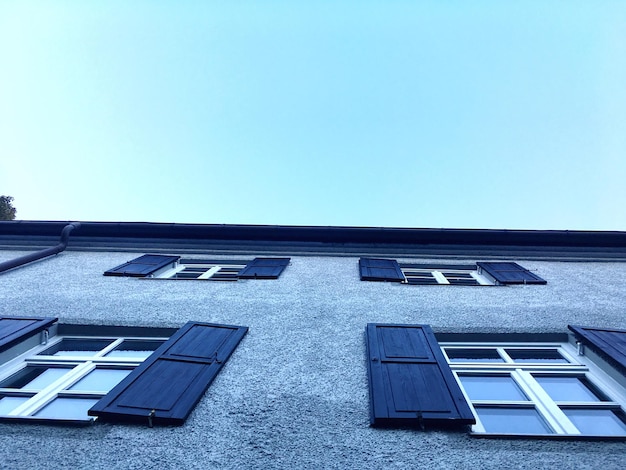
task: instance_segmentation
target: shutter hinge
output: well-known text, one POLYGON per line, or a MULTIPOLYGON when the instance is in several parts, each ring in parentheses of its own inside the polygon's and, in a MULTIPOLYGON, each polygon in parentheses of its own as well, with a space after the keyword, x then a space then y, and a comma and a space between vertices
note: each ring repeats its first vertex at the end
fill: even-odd
POLYGON ((153 426, 153 419, 155 415, 155 409, 152 409, 148 415, 148 424, 151 429, 153 426))
POLYGON ((48 329, 44 329, 42 332, 41 343, 43 345, 47 345, 48 343, 49 337, 49 333, 48 329))
POLYGON ((421 411, 417 411, 416 414, 417 414, 418 424, 421 430, 424 431, 425 429, 424 421, 423 420, 423 416, 421 411))
POLYGON ((585 354, 584 348, 584 344, 580 341, 576 341, 577 348, 577 352, 579 356, 584 356, 585 354))

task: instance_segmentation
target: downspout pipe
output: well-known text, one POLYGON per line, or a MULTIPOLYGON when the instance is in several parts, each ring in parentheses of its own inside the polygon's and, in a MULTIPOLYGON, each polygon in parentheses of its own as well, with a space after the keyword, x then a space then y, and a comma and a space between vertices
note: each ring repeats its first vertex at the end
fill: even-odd
POLYGON ((74 222, 65 226, 62 231, 60 241, 57 245, 7 261, 0 263, 0 274, 6 271, 23 265, 35 261, 57 254, 65 250, 70 234, 72 230, 80 228, 80 222, 74 222))

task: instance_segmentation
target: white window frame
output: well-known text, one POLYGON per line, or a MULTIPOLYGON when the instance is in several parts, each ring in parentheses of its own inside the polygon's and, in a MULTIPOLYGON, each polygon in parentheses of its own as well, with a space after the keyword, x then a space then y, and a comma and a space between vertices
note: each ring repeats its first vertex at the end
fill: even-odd
POLYGON ((0 366, 0 383, 29 367, 40 367, 49 368, 61 366, 69 371, 41 389, 7 388, 0 388, 0 396, 30 397, 27 401, 19 405, 8 413, 0 415, 1 420, 11 419, 82 422, 88 423, 94 421, 95 417, 87 416, 83 418, 69 417, 43 418, 35 415, 53 401, 58 398, 86 398, 99 399, 105 396, 110 390, 68 390, 97 368, 132 370, 141 364, 147 357, 134 356, 122 357, 104 357, 125 341, 152 342, 165 342, 168 337, 106 336, 57 335, 49 338, 43 334, 43 339, 42 343, 20 354, 0 366), (44 351, 55 346, 65 340, 98 341, 110 341, 109 345, 90 356, 76 356, 38 355, 44 351))
MULTIPOLYGON (((445 275, 449 273, 454 274, 469 274, 480 286, 491 286, 496 285, 493 279, 489 276, 479 273, 478 269, 474 268, 463 269, 453 268, 444 270, 405 266, 399 266, 405 278, 405 283, 409 283, 409 280, 413 278, 420 278, 419 274, 429 274, 436 280, 438 285, 451 285, 450 281, 445 275)), ((424 285, 429 285, 425 283, 424 285)))
POLYGON ((579 354, 583 350, 568 342, 560 343, 492 343, 486 342, 478 343, 440 342, 441 349, 476 419, 476 424, 471 427, 472 434, 479 436, 494 436, 561 437, 626 438, 626 432, 622 435, 586 435, 580 432, 561 408, 598 409, 608 409, 616 411, 623 416, 626 409, 626 389, 613 377, 614 371, 605 370, 587 357, 579 354), (511 408, 534 408, 553 431, 553 433, 537 434, 502 433, 488 433, 475 409, 481 406, 511 408), (510 376, 527 397, 528 401, 471 400, 464 388, 460 377, 465 375, 488 376, 510 376), (571 401, 559 402, 553 400, 534 378, 534 375, 582 377, 608 399, 604 401, 578 402, 571 401), (543 362, 516 362, 506 353, 505 349, 527 350, 554 349, 567 360, 568 364, 543 362), (447 352, 455 349, 469 350, 474 349, 495 349, 506 362, 451 361, 447 352))
POLYGON ((235 270, 239 271, 246 267, 246 264, 243 264, 226 260, 218 262, 214 262, 208 263, 201 260, 196 261, 187 259, 183 262, 178 261, 147 276, 143 279, 175 279, 178 274, 183 272, 187 269, 191 268, 205 270, 199 277, 186 279, 185 280, 224 280, 234 281, 238 279, 231 279, 219 279, 217 275, 235 270))

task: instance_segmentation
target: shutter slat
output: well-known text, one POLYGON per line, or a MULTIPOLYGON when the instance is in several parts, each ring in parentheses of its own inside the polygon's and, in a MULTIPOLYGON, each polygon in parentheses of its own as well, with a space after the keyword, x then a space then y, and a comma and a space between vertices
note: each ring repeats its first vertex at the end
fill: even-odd
POLYGON ((477 265, 501 284, 548 284, 545 280, 516 263, 512 262, 478 262, 477 265))
POLYGON ((57 318, 53 318, 9 317, 0 317, 0 352, 4 351, 31 335, 35 334, 47 328, 57 321, 57 318))
POLYGON ((167 424, 182 425, 186 419, 237 346, 247 331, 246 327, 189 322, 179 330, 156 351, 95 405, 87 413, 106 421, 131 421, 155 424, 167 424))
POLYGON ((405 280, 405 278, 399 265, 396 260, 390 259, 364 258, 360 258, 359 261, 360 279, 366 281, 378 281, 401 282, 405 280))
POLYGON ((575 336, 594 351, 607 360, 614 366, 618 368, 622 373, 626 375, 626 330, 593 328, 568 325, 568 328, 575 333, 575 336))
POLYGON ((432 331, 428 325, 402 325, 368 324, 366 330, 368 371, 370 394, 370 421, 372 426, 406 425, 423 427, 432 426, 463 426, 476 423, 474 417, 440 349, 432 331))
POLYGON ((290 258, 256 258, 248 263, 245 268, 240 271, 238 277, 242 279, 277 279, 281 274, 290 261, 290 258))
POLYGON ((144 255, 104 272, 104 276, 116 276, 139 277, 144 277, 168 265, 168 264, 176 262, 180 257, 179 256, 157 255, 144 255))

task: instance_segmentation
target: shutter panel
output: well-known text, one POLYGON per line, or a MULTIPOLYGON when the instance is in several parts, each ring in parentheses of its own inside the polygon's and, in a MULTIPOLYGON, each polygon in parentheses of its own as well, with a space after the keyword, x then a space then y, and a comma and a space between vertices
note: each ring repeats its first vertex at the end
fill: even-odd
POLYGON ((477 265, 483 270, 493 277, 497 281, 502 284, 548 284, 545 280, 516 263, 512 262, 478 262, 477 265))
POLYGON ((626 330, 612 329, 604 329, 574 326, 568 326, 569 329, 575 333, 576 338, 583 342, 583 344, 589 347, 626 375, 626 330))
POLYGON ((179 256, 153 255, 150 254, 141 256, 121 265, 109 270, 103 273, 106 276, 119 276, 140 277, 144 277, 168 265, 168 264, 176 262, 180 257, 179 256))
POLYGON ((396 260, 389 259, 359 258, 359 264, 361 280, 372 281, 380 281, 401 282, 405 280, 405 278, 396 260))
POLYGON ((239 278, 246 279, 277 279, 285 268, 290 263, 290 258, 256 258, 248 263, 246 267, 238 273, 239 278))
POLYGON ((428 325, 404 325, 368 324, 366 330, 368 372, 370 396, 370 422, 372 426, 408 425, 424 427, 429 426, 461 426, 475 423, 474 417, 440 349, 432 331, 428 325))
POLYGON ((29 336, 37 333, 47 328, 57 321, 57 318, 35 318, 13 317, 0 317, 0 352, 4 351, 29 336))
POLYGON ((154 424, 167 424, 182 425, 248 330, 246 327, 189 322, 179 330, 165 343, 94 406, 87 413, 105 421, 133 421, 154 424))

